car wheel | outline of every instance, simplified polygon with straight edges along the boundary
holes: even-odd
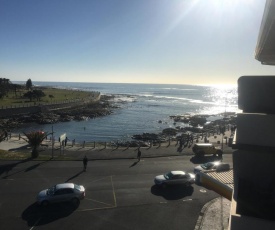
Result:
[[[199,157],[203,157],[204,153],[203,151],[200,151],[198,154]]]
[[[49,201],[46,200],[42,202],[41,205],[43,207],[47,207],[49,205]]]
[[[200,175],[198,174],[196,174],[195,179],[196,182],[199,186],[200,184]]]
[[[78,207],[80,203],[79,199],[75,198],[74,197],[71,201],[72,204],[76,207]]]

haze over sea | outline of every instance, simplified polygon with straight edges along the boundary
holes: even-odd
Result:
[[[53,126],[56,138],[65,132],[70,140],[74,139],[78,142],[87,141],[105,141],[130,140],[131,136],[135,134],[141,134],[145,132],[154,133],[159,133],[165,128],[178,126],[185,127],[186,125],[182,123],[175,123],[169,116],[173,115],[196,114],[203,114],[216,115],[210,117],[209,120],[223,117],[217,115],[226,112],[238,112],[237,101],[237,86],[209,86],[187,85],[155,84],[98,83],[44,82],[33,82],[34,85],[90,91],[98,91],[102,94],[108,95],[112,94],[117,95],[114,102],[119,104],[120,109],[115,109],[112,115],[81,121],[75,121],[45,125],[32,124],[31,129],[38,129],[50,132]]]

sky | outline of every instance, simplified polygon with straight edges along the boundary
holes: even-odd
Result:
[[[0,77],[9,79],[13,81],[25,81],[29,78],[33,81],[82,82],[129,83],[182,84],[237,84],[237,79],[243,75],[274,75],[275,66],[264,66],[255,59],[254,55],[265,4],[265,0],[23,0],[0,0]]]

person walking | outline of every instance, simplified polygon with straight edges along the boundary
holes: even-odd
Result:
[[[85,171],[86,172],[88,160],[87,156],[85,155],[83,159],[83,171]]]
[[[137,156],[139,162],[141,157],[141,152],[139,147],[138,149],[138,153]]]
[[[66,146],[69,139],[67,138],[69,137],[66,137],[64,143],[65,143],[65,147]]]

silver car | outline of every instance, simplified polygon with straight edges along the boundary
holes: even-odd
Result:
[[[225,171],[230,169],[230,165],[228,163],[224,163],[220,161],[215,161],[213,162],[209,162],[199,165],[194,168],[194,173],[196,174],[202,171],[212,170],[221,171]]]
[[[81,185],[79,185],[71,183],[61,183],[63,184],[58,184],[53,186],[48,189],[43,190],[38,194],[37,198],[37,202],[39,205],[46,206],[51,203],[67,202],[71,202],[75,205],[79,205],[80,200],[85,198],[85,188]]]
[[[157,186],[160,186],[165,187],[168,185],[184,184],[184,185],[188,186],[194,183],[195,181],[195,175],[191,173],[187,173],[183,171],[171,171],[163,175],[159,175],[155,177],[154,181]]]

